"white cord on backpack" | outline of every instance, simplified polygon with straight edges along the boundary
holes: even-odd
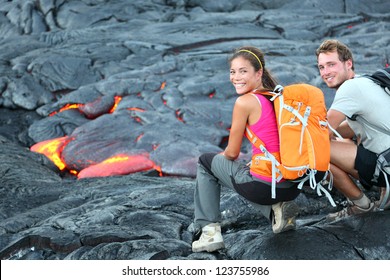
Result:
[[[329,128],[338,138],[343,139],[343,137],[332,127],[331,126],[328,122],[328,126]]]

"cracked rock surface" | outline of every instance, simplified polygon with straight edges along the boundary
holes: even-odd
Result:
[[[300,82],[309,83],[322,88],[328,107],[332,101],[334,92],[323,84],[317,70],[315,50],[325,38],[337,38],[350,46],[354,53],[356,73],[369,73],[389,64],[390,44],[390,5],[388,1],[356,0],[313,1],[251,0],[216,1],[196,0],[105,1],[93,0],[0,0],[0,259],[90,259],[319,259],[390,259],[390,211],[377,212],[328,224],[324,218],[327,213],[342,209],[343,199],[337,192],[332,193],[338,205],[335,210],[324,197],[319,197],[307,189],[296,199],[301,208],[297,230],[274,236],[267,220],[234,192],[223,189],[221,201],[222,224],[226,248],[217,253],[191,253],[194,178],[198,156],[205,152],[219,152],[225,147],[231,120],[231,111],[236,95],[228,79],[228,56],[234,48],[244,45],[255,45],[264,51],[268,68],[283,85]],[[154,163],[161,167],[162,177],[153,169],[120,176],[95,177],[78,179],[67,170],[61,171],[45,156],[28,150],[35,143],[62,137],[72,139],[62,151],[62,158],[70,169],[80,172],[116,154],[147,154]],[[372,188],[367,195],[377,199],[378,191]],[[68,105],[74,105],[73,109],[59,111]]]

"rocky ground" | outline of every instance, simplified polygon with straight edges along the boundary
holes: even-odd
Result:
[[[355,52],[355,65],[357,73],[369,73],[389,63],[390,23],[390,4],[382,1],[229,1],[175,0],[133,1],[50,1],[0,1],[0,259],[7,259],[327,259],[390,259],[389,210],[330,224],[323,219],[326,214],[335,210],[327,201],[306,190],[296,199],[301,208],[297,231],[274,235],[268,222],[235,193],[224,189],[221,202],[226,249],[214,254],[191,252],[194,177],[197,158],[201,153],[222,150],[228,133],[232,105],[236,95],[228,80],[227,57],[236,46],[249,45],[260,47],[266,54],[267,66],[283,85],[298,82],[306,82],[320,87],[324,92],[328,106],[332,102],[333,92],[325,87],[318,75],[314,51],[324,38],[337,38],[348,44]],[[81,172],[108,158],[122,153],[130,155],[146,155],[160,168],[116,176],[78,178],[69,171]],[[68,167],[61,171],[43,155],[29,151],[34,144],[62,137],[68,139],[61,155]],[[343,198],[333,193],[340,209]],[[59,111],[66,105],[77,105],[74,109]],[[373,189],[368,195],[378,197]]]

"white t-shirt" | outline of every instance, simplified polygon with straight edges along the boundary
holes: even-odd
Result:
[[[355,115],[362,117],[368,122],[387,131],[390,133],[390,97],[383,89],[368,78],[357,77],[346,81],[338,88],[331,109],[341,112],[348,117],[347,122],[356,135],[360,138],[362,143],[365,148],[373,152],[378,153],[390,148],[390,135],[387,135],[373,127],[366,124],[358,118],[355,122],[349,118]]]

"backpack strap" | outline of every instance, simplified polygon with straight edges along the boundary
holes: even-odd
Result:
[[[381,132],[382,133],[390,136],[390,131],[380,127],[367,121],[366,119],[359,115],[353,115],[350,119],[354,121],[360,120],[361,121],[367,125],[370,126],[375,129]]]
[[[264,155],[261,159],[263,160],[267,160],[271,161],[272,171],[272,184],[271,186],[272,198],[276,198],[276,183],[279,182],[283,178],[281,173],[278,167],[279,166],[281,165],[274,155],[267,150],[263,141],[255,135],[255,133],[250,129],[249,125],[246,125],[245,135],[251,143],[261,151]],[[278,172],[279,176],[276,176]]]
[[[382,172],[384,176],[386,184],[386,191],[382,201],[379,207],[379,210],[384,210],[384,207],[389,197],[390,193],[390,186],[388,176],[389,176],[388,171],[384,170],[387,168],[388,170],[390,167],[390,148],[383,152],[378,155],[377,163],[374,175],[372,180],[374,183],[378,183],[378,179],[380,174],[380,172]]]
[[[388,78],[386,79],[390,79],[390,71],[386,71],[385,69],[381,69],[377,70],[377,71],[383,74]],[[387,67],[386,69],[388,69]]]
[[[382,201],[379,207],[379,210],[383,211],[386,203],[388,200],[390,192],[390,188],[389,184],[388,175],[387,173],[383,171],[384,176],[386,181],[386,191]]]
[[[265,150],[265,145],[263,141],[255,135],[255,134],[250,128],[248,124],[246,126],[245,135],[252,144],[260,150],[262,150],[261,147],[264,147]]]
[[[380,69],[377,70],[377,71],[370,75],[371,74],[364,74],[358,77],[368,78],[383,88],[384,91],[389,95],[390,95],[390,68],[386,67],[388,68]]]
[[[338,138],[343,139],[343,138],[339,132],[335,129],[328,123],[327,124],[328,127]]]
[[[333,183],[333,173],[326,171],[322,179],[317,182],[316,177],[315,179],[316,174],[316,170],[311,170],[307,176],[302,179],[297,181],[298,183],[299,181],[298,189],[302,189],[305,183],[309,180],[311,189],[316,190],[318,196],[322,196],[324,194],[328,199],[330,203],[333,207],[337,207],[329,191],[332,189]],[[328,190],[324,187],[323,182],[327,182],[327,178],[329,174]]]
[[[390,75],[390,68],[385,68],[383,69],[378,69],[377,71],[370,75],[364,74],[366,75],[362,75],[362,77],[365,77],[370,79],[385,89],[386,92],[389,93]]]

